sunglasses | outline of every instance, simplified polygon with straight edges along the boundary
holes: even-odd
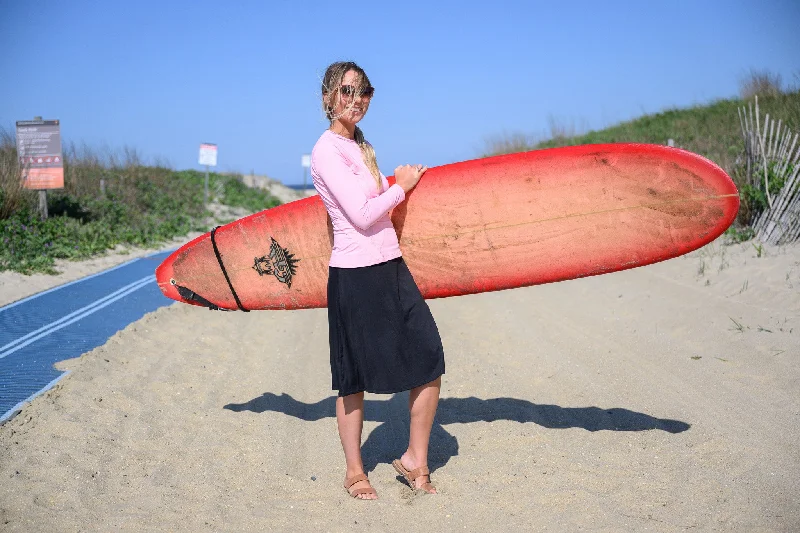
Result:
[[[341,85],[340,90],[342,95],[348,97],[352,97],[358,95],[371,99],[374,94],[374,87],[370,86],[365,87],[360,90],[354,86],[348,85]]]

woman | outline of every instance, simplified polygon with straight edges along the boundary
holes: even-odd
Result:
[[[336,406],[337,423],[346,461],[345,489],[355,498],[376,499],[377,495],[365,474],[361,456],[361,440],[364,412],[364,392],[389,394],[409,390],[410,436],[407,451],[392,464],[413,488],[433,494],[437,491],[430,482],[427,461],[430,433],[438,402],[444,365],[444,355],[440,337],[432,316],[401,256],[398,239],[390,218],[390,211],[404,200],[407,193],[416,186],[427,167],[405,165],[395,169],[396,184],[391,186],[379,171],[374,151],[357,124],[367,113],[374,91],[364,71],[353,62],[337,62],[327,68],[322,85],[322,104],[331,127],[319,138],[312,152],[311,172],[314,185],[326,206],[333,228],[334,242],[329,266],[328,305],[330,356],[333,389],[339,391]]]

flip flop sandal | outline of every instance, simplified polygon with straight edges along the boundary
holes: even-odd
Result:
[[[364,498],[358,498],[359,495],[366,494],[373,494],[377,496],[375,489],[371,487],[367,488],[362,488],[350,490],[350,487],[359,482],[365,480],[369,482],[367,475],[362,473],[354,476],[345,480],[344,487],[350,496],[357,499],[366,499]]]
[[[429,482],[425,482],[419,487],[415,487],[415,481],[418,477],[425,476],[429,476],[430,472],[427,466],[420,467],[410,471],[404,467],[399,459],[395,459],[392,463],[393,466],[398,473],[403,476],[409,485],[413,490],[423,490],[427,493],[430,494],[434,493],[435,487]]]

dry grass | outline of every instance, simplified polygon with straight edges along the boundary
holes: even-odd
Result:
[[[513,133],[504,133],[499,135],[488,137],[485,141],[484,156],[505,154],[521,152],[532,150],[537,142],[537,138],[518,132]]]
[[[21,182],[14,136],[7,130],[0,128],[0,220],[7,218],[13,213],[36,205],[37,199],[37,193],[24,188]]]
[[[756,96],[776,96],[784,92],[782,76],[771,72],[767,70],[759,70],[751,69],[748,73],[740,78],[739,83],[739,91],[740,97],[744,100],[751,99]]]
[[[532,135],[519,132],[505,132],[499,135],[489,137],[485,140],[483,156],[487,156],[522,152],[537,149],[543,142],[553,142],[559,145],[568,145],[572,139],[585,134],[588,128],[585,120],[581,121],[581,125],[577,127],[574,119],[566,119],[552,115],[547,115],[548,129],[543,135]]]

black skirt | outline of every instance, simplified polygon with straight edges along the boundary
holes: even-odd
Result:
[[[388,394],[408,390],[433,381],[444,373],[444,354],[440,336],[431,313],[403,259],[398,258],[382,263],[366,267],[346,268],[329,267],[328,294],[328,313],[332,388],[339,391],[339,396],[345,396],[363,391]]]

